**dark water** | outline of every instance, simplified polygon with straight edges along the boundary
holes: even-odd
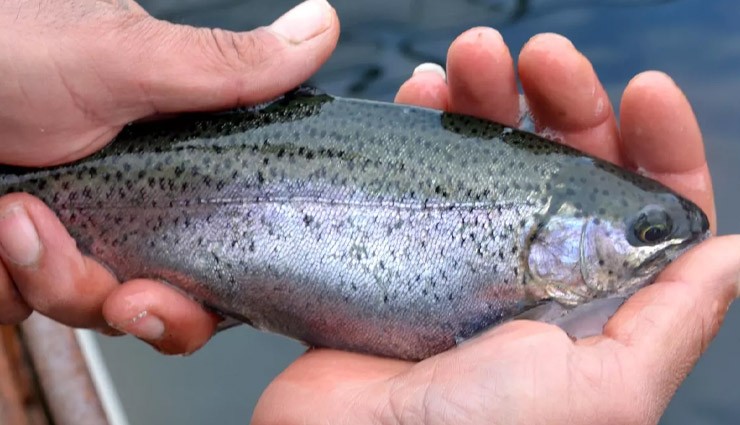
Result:
[[[618,103],[621,91],[633,74],[650,68],[666,71],[684,88],[695,109],[703,129],[716,190],[720,233],[740,233],[740,200],[737,195],[740,178],[740,144],[735,140],[740,132],[740,24],[740,9],[734,0],[683,0],[679,1],[621,0],[539,0],[521,1],[487,0],[334,0],[342,22],[343,35],[335,55],[311,82],[335,94],[390,101],[399,85],[421,61],[443,62],[448,45],[458,33],[477,24],[498,27],[516,55],[524,41],[539,32],[557,32],[566,36],[591,59],[613,102]],[[149,347],[131,339],[99,339],[131,424],[175,423],[183,425],[209,423],[246,424],[259,395],[271,379],[303,350],[297,343],[242,327],[217,336],[205,349],[188,358],[167,358],[153,352]],[[661,424],[740,424],[740,391],[736,388],[740,372],[735,364],[740,357],[740,308],[732,308],[721,333],[673,400]],[[147,0],[141,4],[155,16],[181,23],[237,29],[247,29],[268,23],[297,2],[293,1],[207,0]]]

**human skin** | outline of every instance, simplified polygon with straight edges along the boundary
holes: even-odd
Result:
[[[450,351],[416,364],[329,350],[310,350],[271,383],[255,410],[253,423],[577,423],[656,423],[672,395],[716,333],[729,304],[735,298],[740,267],[740,237],[715,237],[682,257],[661,275],[657,283],[636,293],[607,324],[603,335],[574,342],[555,326],[521,320],[494,329]],[[0,109],[1,162],[22,165],[49,165],[80,158],[102,147],[129,121],[185,111],[218,109],[267,100],[307,79],[332,52],[339,32],[335,12],[320,0],[310,0],[317,10],[304,9],[298,24],[280,23],[245,34],[193,28],[156,21],[135,4],[84,0],[47,3],[13,0],[0,4],[0,73],[0,101],[9,107]],[[18,193],[0,198],[0,323],[18,323],[35,310],[67,325],[135,335],[165,354],[192,353],[212,336],[219,319],[170,287],[144,279],[120,283],[101,265],[80,253],[55,216],[36,199]],[[559,135],[563,142],[647,174],[678,190],[703,208],[716,228],[711,182],[699,129],[687,100],[669,77],[653,71],[639,75],[627,85],[621,103],[621,122],[617,125],[611,105],[589,62],[564,38],[549,34],[534,37],[520,51],[518,75],[537,125]],[[396,101],[482,116],[514,126],[519,112],[515,70],[508,49],[495,30],[478,27],[463,34],[450,46],[446,79],[434,72],[419,72],[400,88]]]
[[[312,75],[331,54],[338,39],[339,23],[333,8],[323,0],[308,0],[269,26],[242,33],[172,24],[152,18],[136,3],[126,0],[71,0],[48,2],[38,0],[9,0],[0,2],[0,128],[0,161],[7,164],[35,166],[58,164],[86,156],[108,143],[128,122],[187,111],[217,110],[269,100],[295,87]],[[39,200],[20,194],[0,198],[0,323],[18,323],[35,310],[70,326],[93,328],[110,334],[123,332],[135,334],[165,353],[187,353],[195,350],[210,338],[220,318],[203,310],[199,305],[161,283],[140,280],[120,283],[106,268],[81,253],[55,216]],[[149,314],[142,320],[134,320],[144,312]]]
[[[657,424],[674,393],[718,331],[729,305],[737,297],[740,272],[740,236],[714,237],[681,257],[660,275],[657,282],[631,297],[606,324],[603,334],[575,341],[554,325],[520,320],[497,327],[451,350],[416,364],[324,349],[310,350],[279,375],[263,394],[255,410],[253,424]],[[705,210],[716,229],[712,190],[701,134],[688,101],[670,78],[659,72],[644,72],[630,81],[621,100],[621,123],[617,123],[610,103],[589,62],[563,37],[547,33],[533,38],[522,48],[517,71],[538,128],[559,134],[563,142],[658,179],[693,200]],[[478,27],[461,35],[449,49],[446,80],[435,72],[418,72],[402,86],[395,100],[479,116],[513,125],[517,124],[519,107],[512,57],[497,31]]]

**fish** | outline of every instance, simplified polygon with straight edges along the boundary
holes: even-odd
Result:
[[[229,320],[296,339],[308,345],[408,360],[421,360],[450,349],[492,327],[520,318],[553,322],[594,301],[628,297],[652,282],[671,261],[710,236],[708,218],[698,206],[657,181],[532,133],[475,117],[410,106],[334,96],[304,85],[266,104],[223,111],[193,113],[127,125],[114,140],[97,153],[67,164],[41,168],[0,166],[0,193],[26,192],[40,198],[56,213],[81,250],[110,269],[118,279],[151,278],[170,284]]]

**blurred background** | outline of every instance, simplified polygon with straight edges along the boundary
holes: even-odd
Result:
[[[667,71],[687,93],[704,132],[707,152],[716,190],[720,233],[740,233],[740,201],[738,194],[740,179],[740,144],[735,140],[740,132],[740,24],[740,8],[735,0],[372,0],[332,0],[342,23],[342,36],[335,54],[311,82],[332,94],[391,101],[397,88],[419,63],[429,61],[444,64],[448,45],[459,33],[473,26],[484,25],[500,29],[515,56],[525,41],[539,32],[556,32],[567,36],[592,61],[617,110],[622,90],[633,75],[648,68]],[[190,357],[165,357],[132,338],[97,337],[131,424],[176,423],[182,425],[211,423],[228,424],[247,424],[256,401],[271,379],[304,350],[299,344],[282,337],[260,333],[244,326],[219,334],[206,347]],[[740,392],[737,385],[740,372],[735,364],[740,357],[740,307],[733,307],[718,337],[676,395],[662,421],[662,425],[737,424],[740,420]],[[140,0],[141,5],[156,17],[179,23],[242,30],[266,24],[296,4],[298,0]]]

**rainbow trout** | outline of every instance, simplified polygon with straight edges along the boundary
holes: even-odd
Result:
[[[590,301],[628,296],[649,283],[673,259],[708,236],[708,219],[697,206],[656,182],[538,136],[477,118],[408,106],[339,98],[303,87],[263,106],[217,113],[195,114],[127,126],[113,142],[96,154],[70,164],[41,169],[10,167],[0,168],[0,193],[23,191],[38,196],[55,211],[83,251],[108,266],[122,281],[141,276],[166,281],[218,312],[260,329],[286,335],[312,345],[407,359],[423,359],[493,326],[519,316],[551,321]],[[532,314],[547,305],[558,307],[556,314]]]

